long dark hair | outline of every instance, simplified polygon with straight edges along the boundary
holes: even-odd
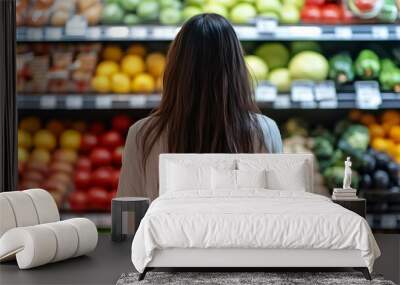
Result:
[[[262,132],[254,114],[260,112],[254,100],[252,85],[244,59],[241,45],[231,24],[222,16],[215,14],[201,14],[192,18],[185,23],[173,42],[169,49],[163,80],[163,91],[160,105],[152,114],[152,119],[147,121],[138,136],[143,153],[143,161],[145,165],[152,148],[162,133],[166,131],[168,152],[173,153],[249,153],[254,152],[254,138],[264,142]]]

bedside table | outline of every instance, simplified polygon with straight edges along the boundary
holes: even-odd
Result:
[[[340,205],[345,208],[356,213],[361,216],[361,217],[366,218],[366,199],[362,198],[355,198],[353,199],[332,199],[333,202]]]
[[[149,198],[141,197],[120,197],[118,198],[112,198],[111,209],[112,220],[111,233],[112,241],[122,241],[126,239],[128,235],[134,235],[137,229],[149,206],[150,202]]]

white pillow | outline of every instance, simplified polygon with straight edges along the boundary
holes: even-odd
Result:
[[[213,168],[211,174],[212,172],[212,187],[214,190],[223,189],[237,190],[243,188],[267,188],[267,178],[265,169],[261,170],[248,171],[244,170],[233,170],[217,169]]]
[[[267,171],[268,188],[272,190],[278,190],[297,191],[301,191],[305,192],[306,190],[305,185],[307,185],[307,177],[305,173],[304,167],[300,167],[298,168],[294,168],[286,177],[286,179],[282,179],[283,175],[279,171],[274,169]]]
[[[267,188],[274,190],[301,191],[309,191],[306,189],[312,189],[311,182],[311,177],[309,177],[310,169],[310,164],[308,160],[303,160],[301,161],[292,159],[292,158],[289,154],[286,158],[281,156],[274,159],[271,158],[267,159],[238,159],[238,169],[243,170],[252,171],[265,169],[267,174]]]
[[[264,169],[260,170],[249,171],[245,170],[236,170],[236,172],[237,180],[236,178],[238,188],[267,188],[268,184],[267,173],[268,172]]]
[[[211,168],[206,166],[187,166],[180,164],[170,162],[168,163],[167,178],[167,187],[168,191],[181,191],[197,189],[211,189]]]

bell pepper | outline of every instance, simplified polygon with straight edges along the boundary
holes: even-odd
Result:
[[[349,82],[354,80],[354,71],[352,59],[349,53],[339,53],[331,58],[329,61],[330,70],[329,71],[329,77],[337,82],[337,83],[342,84]]]
[[[390,23],[394,23],[396,20],[398,16],[398,9],[394,0],[384,0],[383,6],[377,16],[377,18],[383,22]]]
[[[385,59],[381,61],[382,70],[379,76],[379,81],[383,90],[390,91],[400,92],[400,69],[396,67],[394,63],[389,59]]]
[[[359,54],[355,62],[355,70],[357,75],[361,78],[365,80],[377,78],[379,74],[381,68],[379,58],[377,54],[371,50],[365,49],[359,53]]]

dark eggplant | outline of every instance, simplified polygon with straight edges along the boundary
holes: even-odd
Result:
[[[390,161],[391,163],[391,158],[385,153],[380,152],[375,155],[376,162],[376,169],[385,170],[386,170],[389,163]]]
[[[373,156],[369,154],[364,154],[362,157],[362,170],[364,173],[368,173],[368,174],[372,173],[375,169],[376,165],[376,161],[374,157],[375,156]]]
[[[392,161],[387,164],[387,170],[390,177],[393,180],[397,179],[399,177],[400,169],[400,165],[393,161]]]
[[[360,187],[360,189],[362,189],[366,190],[371,188],[372,186],[373,185],[371,176],[368,174],[366,173],[361,176]]]
[[[375,188],[378,189],[387,189],[389,185],[390,181],[389,176],[386,171],[381,170],[377,170],[373,175],[373,183]]]

